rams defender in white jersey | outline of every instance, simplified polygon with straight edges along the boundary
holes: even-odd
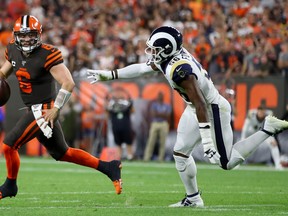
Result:
[[[262,128],[264,123],[265,117],[273,114],[272,110],[267,109],[263,106],[260,106],[256,109],[250,109],[245,120],[242,130],[241,135],[241,140],[246,139],[244,138],[248,137],[256,132]],[[261,146],[263,147],[267,147],[270,149],[272,158],[274,163],[275,169],[279,170],[283,170],[283,168],[281,164],[280,156],[280,152],[276,138],[272,136],[270,136],[265,140]]]
[[[170,207],[203,207],[204,203],[199,193],[196,178],[196,166],[193,158],[191,154],[195,146],[202,143],[205,156],[214,164],[218,164],[224,169],[228,170],[232,169],[239,164],[265,140],[270,136],[288,128],[288,122],[280,120],[271,116],[266,117],[264,128],[246,139],[233,145],[233,134],[230,123],[231,119],[231,108],[229,102],[218,93],[211,80],[207,72],[186,49],[182,47],[182,35],[177,29],[167,26],[162,26],[153,31],[147,41],[146,53],[151,56],[146,63],[135,64],[119,69],[110,71],[106,70],[87,70],[88,78],[92,80],[92,84],[98,81],[103,81],[117,79],[138,77],[144,74],[153,73],[157,71],[161,71],[170,84],[183,98],[186,102],[187,106],[180,119],[177,131],[177,138],[173,150],[173,154],[178,172],[185,187],[186,195],[183,200],[177,203],[170,205]]]

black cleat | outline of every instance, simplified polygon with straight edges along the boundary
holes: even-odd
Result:
[[[100,161],[99,163],[98,170],[107,175],[111,180],[112,181],[115,188],[116,194],[121,194],[122,190],[121,170],[122,166],[121,161],[117,160],[115,160],[108,162]]]
[[[12,179],[6,178],[6,180],[3,185],[0,186],[0,200],[6,197],[15,197],[17,195],[18,189],[16,182],[17,181]]]

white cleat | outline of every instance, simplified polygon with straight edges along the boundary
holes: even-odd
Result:
[[[169,207],[185,207],[200,208],[204,208],[204,203],[201,197],[199,196],[201,195],[198,195],[191,198],[188,198],[187,196],[182,200],[181,201],[174,204],[169,205]]]
[[[272,134],[272,135],[275,134],[282,132],[284,130],[288,129],[288,122],[284,120],[281,120],[273,116],[270,115],[265,118],[264,128],[263,126],[264,131],[266,131]]]
[[[275,165],[275,170],[282,171],[284,170],[284,168],[281,164],[276,166]]]

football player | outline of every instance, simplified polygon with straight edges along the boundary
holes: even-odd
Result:
[[[61,109],[68,101],[75,85],[70,72],[63,62],[63,58],[59,49],[51,45],[42,43],[41,38],[42,26],[36,17],[29,15],[24,15],[17,19],[13,29],[14,39],[8,45],[5,52],[6,60],[0,70],[0,76],[6,78],[11,74],[15,75],[18,81],[21,97],[24,103],[27,107],[27,111],[19,120],[12,130],[10,130],[4,140],[3,146],[3,150],[6,161],[7,173],[6,181],[0,187],[0,199],[8,197],[16,196],[18,189],[16,182],[20,164],[20,160],[18,150],[24,144],[35,137],[44,145],[52,157],[56,160],[69,162],[96,169],[105,174],[112,180],[117,194],[121,194],[121,162],[117,160],[109,162],[104,162],[82,150],[69,147],[64,138],[60,124],[57,118]],[[58,93],[55,88],[55,82],[59,83],[61,87]]]
[[[266,116],[271,115],[274,113],[270,110],[261,105],[256,109],[250,109],[245,120],[242,130],[241,134],[241,138],[242,140],[256,132],[263,127],[263,124]],[[274,163],[275,169],[279,170],[283,170],[280,159],[280,152],[279,148],[278,143],[275,137],[271,136],[270,135],[262,144],[267,146],[267,144],[270,149],[272,158]]]
[[[159,71],[165,76],[171,87],[181,95],[187,106],[180,119],[177,131],[177,138],[173,150],[173,154],[178,172],[185,187],[186,194],[183,200],[169,206],[174,207],[203,207],[204,204],[199,192],[196,180],[196,166],[193,158],[191,154],[195,146],[202,143],[204,150],[204,156],[208,158],[212,164],[219,164],[221,168],[229,171],[244,161],[247,156],[252,152],[266,139],[270,136],[288,128],[288,122],[280,120],[271,116],[267,116],[263,129],[257,132],[246,139],[233,145],[233,133],[231,127],[231,108],[229,102],[219,94],[206,70],[198,62],[182,45],[182,34],[175,28],[168,26],[161,26],[153,31],[147,41],[147,47],[145,51],[150,57],[146,63],[133,64],[117,70],[88,70],[87,74],[92,84],[98,81],[102,81],[138,77],[144,74],[154,73]]]

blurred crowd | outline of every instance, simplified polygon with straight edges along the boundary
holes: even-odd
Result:
[[[60,48],[65,59],[66,64],[75,77],[84,77],[86,68],[116,68],[132,63],[145,61],[146,57],[144,51],[147,38],[153,29],[161,25],[173,25],[183,32],[184,40],[184,46],[197,57],[204,67],[208,69],[215,81],[225,81],[236,76],[242,76],[261,77],[271,75],[285,75],[288,71],[287,61],[288,57],[288,26],[288,0],[140,0],[45,0],[2,0],[0,4],[0,65],[3,60],[3,48],[11,38],[11,32],[15,19],[23,14],[31,14],[39,18],[43,26],[43,42],[52,43]]]
[[[61,50],[66,64],[75,79],[86,78],[86,68],[103,69],[115,69],[129,64],[146,61],[146,56],[144,51],[146,47],[146,41],[152,30],[161,25],[173,25],[183,33],[183,44],[200,62],[209,72],[215,84],[227,84],[232,83],[235,76],[263,77],[268,76],[287,76],[288,72],[288,0],[105,0],[0,0],[0,66],[4,61],[4,51],[6,46],[12,38],[12,30],[15,20],[23,14],[30,14],[36,16],[43,25],[42,42],[54,44]]]

